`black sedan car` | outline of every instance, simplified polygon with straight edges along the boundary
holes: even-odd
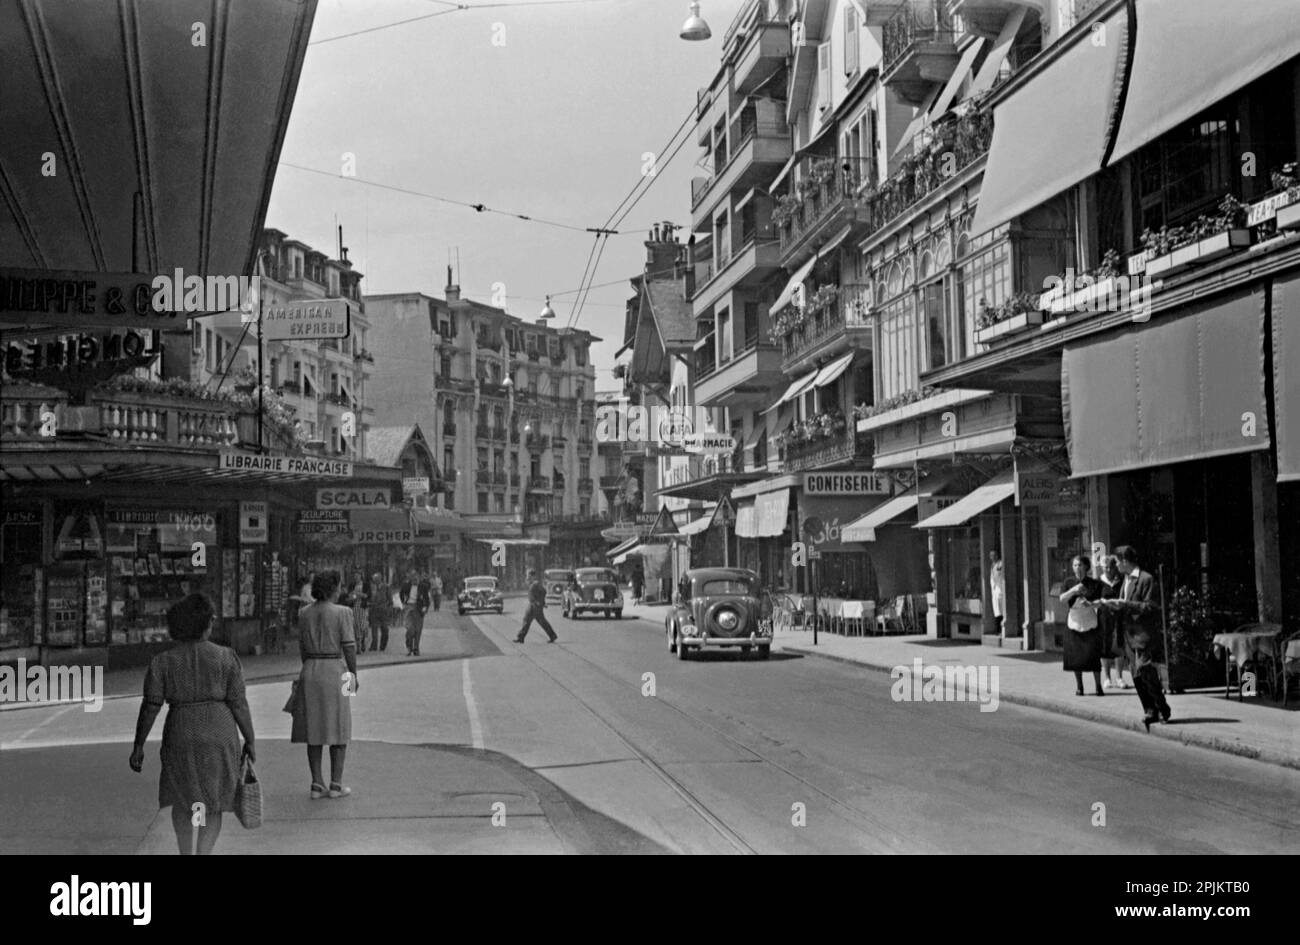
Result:
[[[703,568],[686,571],[665,624],[670,652],[675,652],[682,661],[688,659],[690,651],[700,652],[708,648],[739,648],[743,654],[755,649],[760,659],[769,658],[773,634],[770,599],[761,587],[757,573],[746,569],[732,568]]]
[[[547,569],[544,573],[545,597],[546,603],[562,603],[565,589],[573,581],[574,571],[567,569]]]
[[[475,576],[465,578],[463,589],[457,594],[457,611],[461,616],[470,611],[494,611],[499,614],[503,613],[504,602],[503,596],[498,589],[498,579],[494,576]]]
[[[621,619],[623,610],[623,598],[615,572],[607,568],[579,568],[574,573],[574,577],[565,590],[562,605],[562,611],[565,617],[573,619],[583,613],[600,613],[607,617]]]

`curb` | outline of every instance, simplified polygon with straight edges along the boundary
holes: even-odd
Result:
[[[1300,770],[1300,757],[1244,744],[1210,734],[1191,732],[1172,732],[1162,725],[1146,732],[1140,721],[1115,717],[1045,697],[999,691],[1000,701],[1093,722],[1181,743],[1185,745],[1211,750],[1295,770]],[[782,650],[837,662],[875,672],[890,673],[894,667],[856,660],[803,647],[781,644]]]

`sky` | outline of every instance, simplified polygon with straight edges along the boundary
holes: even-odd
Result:
[[[532,320],[549,294],[558,316],[551,326],[568,325],[596,236],[462,207],[373,185],[430,194],[581,228],[606,226],[611,213],[643,176],[646,152],[656,154],[653,184],[606,245],[577,326],[605,339],[592,349],[599,390],[613,388],[614,353],[621,345],[628,280],[644,268],[646,234],[656,221],[672,221],[689,237],[690,178],[703,175],[692,122],[688,140],[671,162],[661,153],[719,67],[722,38],[744,0],[703,0],[701,12],[714,33],[708,42],[686,42],[677,36],[689,10],[688,0],[598,0],[569,4],[530,0],[506,7],[463,10],[327,42],[323,39],[451,9],[435,0],[320,0],[265,223],[335,257],[337,225],[342,225],[350,259],[363,276],[363,295],[415,291],[443,298],[447,263],[458,254],[461,295],[494,305],[494,291],[503,291],[508,312]]]

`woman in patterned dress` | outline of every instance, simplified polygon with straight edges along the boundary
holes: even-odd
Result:
[[[311,794],[312,799],[345,797],[352,792],[342,782],[347,745],[351,736],[350,703],[358,688],[356,668],[356,646],[351,610],[338,603],[341,578],[337,570],[316,575],[312,590],[315,601],[300,613],[300,648],[303,664],[299,679],[300,711],[294,713],[291,741],[306,744],[312,779]],[[322,749],[327,743],[330,747],[331,779],[327,790],[322,771]]]
[[[181,855],[191,853],[193,814],[202,811],[205,823],[198,828],[198,854],[211,854],[221,830],[224,811],[232,811],[241,768],[240,734],[243,738],[243,754],[255,761],[254,732],[239,660],[232,649],[211,643],[207,638],[216,619],[212,602],[203,594],[191,594],[167,611],[169,632],[177,645],[153,658],[147,671],[130,765],[138,774],[143,768],[145,742],[165,702],[169,707],[162,738],[159,807],[172,807],[172,821]]]

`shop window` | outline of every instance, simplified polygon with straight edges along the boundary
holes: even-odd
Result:
[[[1224,102],[1192,119],[1139,151],[1134,161],[1135,196],[1138,206],[1138,231],[1189,222],[1199,214],[1209,212],[1227,194],[1234,192],[1236,176],[1239,172],[1234,155],[1240,132],[1234,113],[1235,103]]]
[[[38,644],[39,607],[44,587],[45,569],[41,566],[43,557],[43,511],[38,507],[24,509],[12,505],[0,512],[0,650],[13,647],[28,647]]]

